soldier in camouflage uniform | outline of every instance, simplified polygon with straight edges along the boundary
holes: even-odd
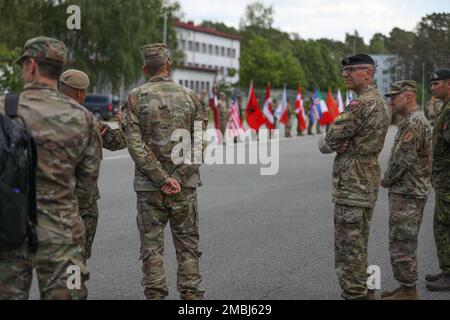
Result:
[[[86,299],[87,293],[82,280],[87,273],[83,260],[84,225],[79,214],[79,208],[87,205],[91,200],[98,177],[101,157],[101,137],[96,133],[93,116],[75,101],[57,92],[57,83],[65,61],[66,47],[60,40],[44,37],[37,37],[26,42],[24,54],[16,61],[22,68],[22,77],[26,84],[19,100],[18,114],[24,119],[36,142],[38,154],[37,177],[37,195],[39,251],[35,254],[30,254],[26,248],[0,253],[0,299],[28,299],[32,280],[33,268],[37,271],[41,299]],[[70,266],[78,266],[81,273],[81,290],[69,290],[67,283],[70,274],[66,273]],[[0,98],[0,112],[4,113],[4,98]]]
[[[229,110],[227,102],[225,93],[220,93],[220,99],[218,103],[218,106],[220,114],[220,130],[222,134],[223,138],[224,143],[226,139],[225,133],[226,135],[226,130],[228,125],[229,119]]]
[[[383,148],[390,121],[389,112],[385,103],[373,83],[375,64],[371,57],[362,54],[358,54],[343,59],[343,75],[348,88],[358,93],[358,98],[353,101],[337,119],[326,135],[325,142],[331,150],[339,152],[334,162],[333,177],[333,201],[335,205],[335,248],[336,270],[340,285],[343,291],[342,295],[343,299],[362,299],[373,298],[368,294],[367,281],[368,277],[367,272],[368,265],[367,248],[370,228],[370,224],[377,199],[380,182],[380,169],[378,161],[379,155]],[[347,146],[342,150],[342,144]]]
[[[432,93],[434,97],[444,102],[443,106],[437,115],[433,132],[433,165],[432,180],[436,195],[436,203],[434,223],[434,234],[441,273],[437,275],[429,275],[425,278],[428,281],[427,288],[432,291],[450,291],[450,69],[444,69],[436,72],[431,76]]]
[[[394,113],[403,117],[399,127],[391,153],[388,168],[381,183],[384,188],[389,188],[389,198],[390,222],[389,238],[391,262],[395,279],[399,282],[400,287],[394,291],[382,293],[382,298],[388,300],[418,300],[416,287],[418,279],[418,269],[417,258],[418,236],[422,222],[424,210],[431,187],[432,153],[432,134],[431,125],[417,104],[416,99],[417,90],[415,81],[400,81],[393,84],[386,96],[391,98],[390,105]]]
[[[63,73],[60,79],[60,88],[61,92],[75,100],[80,104],[84,103],[90,82],[89,77],[83,72],[71,69]],[[96,232],[99,217],[98,206],[97,202],[100,198],[100,194],[97,185],[95,193],[95,196],[87,206],[80,208],[80,214],[83,220],[86,230],[84,257],[85,264],[90,257],[91,257],[93,244]],[[127,148],[124,133],[121,129],[114,129],[99,120],[95,119],[95,123],[97,130],[101,135],[103,147],[104,148],[110,151],[117,151]]]
[[[285,136],[288,138],[292,137],[291,131],[292,129],[292,117],[295,113],[295,112],[291,103],[288,103],[287,106],[287,122],[285,128]]]
[[[171,63],[165,44],[154,44],[143,47],[144,59],[144,72],[149,78],[149,82],[131,91],[126,104],[126,114],[123,119],[128,148],[136,166],[134,187],[137,194],[137,207],[138,211],[137,222],[141,238],[141,256],[144,274],[142,284],[145,288],[145,294],[148,300],[165,299],[169,294],[163,265],[164,255],[164,230],[168,222],[170,222],[178,264],[178,290],[182,299],[198,300],[203,298],[204,292],[200,287],[201,277],[199,270],[199,241],[197,188],[201,185],[199,169],[202,158],[202,145],[195,147],[193,141],[202,141],[202,130],[207,130],[207,112],[194,92],[175,83],[169,79]],[[172,133],[178,129],[184,130],[192,136],[192,150],[183,153],[184,156],[196,155],[194,164],[174,164],[171,153],[179,143],[171,141]]]

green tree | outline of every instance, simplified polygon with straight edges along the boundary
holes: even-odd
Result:
[[[414,66],[414,78],[421,79],[423,63],[425,64],[425,69],[427,78],[434,70],[441,68],[448,68],[450,65],[450,13],[435,13],[425,16],[418,25],[417,30],[417,36],[413,38],[413,50],[416,54],[416,59],[417,63]]]
[[[399,56],[399,60],[397,68],[397,74],[398,78],[408,79],[412,79],[412,73],[416,58],[413,47],[416,35],[412,32],[405,31],[399,28],[394,28],[390,33],[389,37],[386,41],[386,46],[388,50],[391,54],[396,54]]]
[[[20,67],[11,63],[20,56],[21,50],[22,49],[8,50],[4,44],[0,43],[0,95],[4,93],[6,90],[14,92],[18,92],[23,86],[22,82],[20,78]]]
[[[62,0],[58,1],[48,0],[0,0],[0,38],[5,46],[10,49],[22,46],[27,39],[42,35],[59,38],[65,42],[69,49],[69,56],[68,67],[74,67],[86,71],[92,79],[93,85],[100,89],[106,87],[111,87],[116,93],[122,85],[128,86],[141,77],[142,56],[140,50],[140,46],[153,42],[163,42],[163,5],[162,0],[98,0],[94,1],[86,0]],[[81,30],[68,31],[66,24],[68,16],[66,10],[71,3],[77,5],[81,8],[82,22]],[[176,48],[176,35],[173,28],[173,24],[169,23],[168,43],[170,47]],[[178,2],[168,7],[169,19],[173,20],[179,7]]]
[[[389,51],[386,45],[388,38],[384,35],[380,33],[376,33],[372,38],[369,45],[369,52],[372,54],[389,54]]]
[[[346,33],[346,38],[344,44],[344,55],[349,55],[357,53],[368,53],[368,48],[364,41],[364,40],[359,34],[357,30],[355,30],[353,35]]]

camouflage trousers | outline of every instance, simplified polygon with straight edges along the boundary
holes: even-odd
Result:
[[[342,292],[342,297],[349,300],[366,298],[368,291],[367,284],[368,276],[367,272],[368,266],[368,252],[367,248],[370,230],[370,223],[372,219],[374,209],[370,208],[356,207],[336,204],[334,216],[335,224],[335,266],[337,275]]]
[[[436,193],[436,203],[434,219],[434,234],[440,268],[444,273],[450,275],[450,202],[445,200]]]
[[[40,293],[41,300],[85,300],[87,297],[87,291],[83,279],[88,273],[83,261],[82,250],[81,246],[74,244],[70,245],[54,244],[41,244],[37,254],[33,255],[29,254],[26,246],[17,250],[6,252],[0,252],[0,300],[29,300],[29,293],[32,283],[33,269],[36,270]],[[68,288],[68,281],[73,273],[67,273],[70,266],[77,266],[81,273],[79,278],[81,286],[79,290]]]
[[[88,207],[80,210],[80,214],[85,226],[85,233],[84,256],[84,261],[85,263],[91,258],[93,245],[96,233],[98,222],[99,216],[98,205],[96,201]]]
[[[291,134],[292,128],[292,123],[289,121],[285,126],[285,137],[292,137],[292,132]]]
[[[389,208],[390,212],[389,227],[389,248],[394,277],[402,286],[411,287],[415,287],[418,280],[418,266],[417,259],[418,237],[422,222],[424,210],[428,198],[421,198],[414,196],[405,195],[393,193],[389,193]]]
[[[177,280],[177,288],[183,300],[203,300],[204,290],[200,289],[201,277],[199,270],[199,243],[197,193],[195,189],[185,189],[180,193],[174,196],[164,195],[161,191],[137,193],[137,203],[138,211],[137,222],[141,238],[141,259],[143,263],[143,279],[142,284],[145,288],[145,294],[148,300],[165,299],[169,294],[163,265],[164,255],[164,230],[168,222],[170,223],[178,265]]]

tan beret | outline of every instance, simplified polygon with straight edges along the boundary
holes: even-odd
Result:
[[[75,89],[84,90],[88,89],[90,82],[88,75],[81,71],[72,69],[65,72],[64,72],[60,78],[60,82],[66,85]]]

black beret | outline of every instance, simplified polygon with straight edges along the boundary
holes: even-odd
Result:
[[[442,69],[433,73],[430,78],[430,82],[435,81],[445,80],[450,79],[450,69]]]
[[[355,65],[362,64],[376,65],[375,61],[368,55],[364,54],[354,54],[356,55],[349,56],[343,59],[342,61],[342,65],[345,66]]]

